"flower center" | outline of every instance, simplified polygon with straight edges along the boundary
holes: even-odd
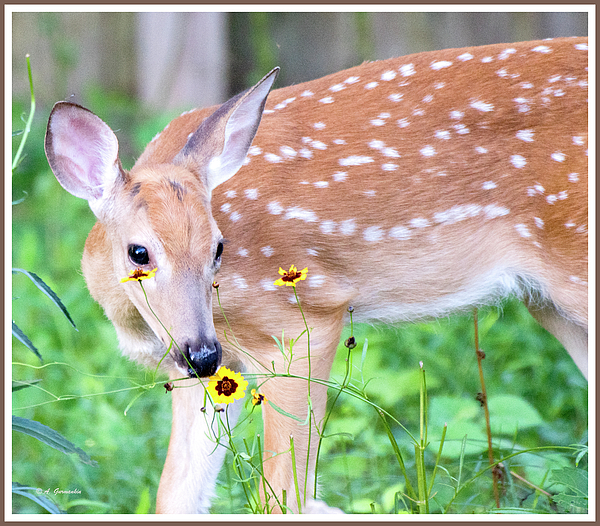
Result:
[[[286,274],[280,279],[285,282],[292,282],[296,279],[300,277],[301,277],[301,273],[292,271],[293,272],[286,272]]]
[[[219,395],[231,396],[236,392],[238,385],[234,380],[230,379],[226,376],[220,381],[218,382],[216,388]]]

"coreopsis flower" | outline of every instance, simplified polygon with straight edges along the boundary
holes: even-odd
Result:
[[[252,389],[251,391],[252,397],[252,404],[255,406],[260,405],[264,402],[268,401],[264,394],[261,393],[256,391],[256,389]]]
[[[213,400],[216,404],[227,404],[231,403],[237,399],[243,398],[248,383],[241,374],[232,371],[226,367],[222,366],[215,375],[210,377],[207,389]]]
[[[305,280],[307,275],[308,268],[307,267],[299,271],[295,266],[296,265],[291,265],[289,272],[284,270],[280,267],[278,272],[282,277],[275,281],[274,284],[280,286],[284,285],[289,286],[294,286],[298,281]]]
[[[150,271],[145,271],[140,268],[136,268],[130,272],[128,277],[121,279],[121,283],[129,281],[139,281],[152,278],[156,274],[157,268]]]

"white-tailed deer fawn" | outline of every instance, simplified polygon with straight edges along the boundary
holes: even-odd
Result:
[[[273,91],[267,98],[277,71],[272,72],[255,86],[218,107],[191,111],[175,119],[152,141],[129,173],[120,166],[117,137],[100,118],[76,104],[58,102],[50,116],[46,139],[46,154],[58,181],[71,193],[88,201],[98,220],[86,242],[82,267],[91,293],[115,326],[124,353],[144,364],[156,365],[172,341],[151,312],[138,284],[119,282],[134,268],[158,269],[154,278],[144,282],[149,304],[177,344],[163,362],[173,378],[212,375],[220,364],[256,370],[255,360],[284,373],[284,360],[270,335],[298,336],[305,329],[292,293],[273,284],[280,266],[308,267],[309,275],[297,288],[310,327],[312,376],[327,380],[349,304],[357,322],[399,322],[442,316],[474,306],[493,303],[510,294],[521,297],[539,323],[559,339],[585,375],[587,370],[587,175],[588,169],[587,38],[573,38],[430,52],[367,64],[314,81]],[[157,511],[164,513],[206,512],[223,454],[207,437],[202,387],[173,390],[173,431],[158,493]],[[285,416],[264,405],[265,476],[274,489],[294,496],[290,452],[290,438],[294,436],[299,486],[303,487],[308,446],[309,427]],[[307,382],[279,377],[268,380],[261,389],[269,400],[300,418],[307,416]],[[218,270],[222,307],[239,342],[254,360],[218,342],[225,325],[210,288]],[[317,424],[325,412],[326,387],[312,382],[311,400]],[[294,360],[290,372],[307,376],[308,360]],[[307,356],[305,336],[295,346],[295,357]],[[310,457],[314,461],[317,441],[312,439]]]

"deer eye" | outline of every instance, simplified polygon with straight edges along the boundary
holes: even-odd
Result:
[[[128,248],[128,254],[130,259],[133,264],[140,266],[147,265],[149,262],[149,255],[148,251],[145,247],[138,245],[131,244]]]
[[[216,250],[215,256],[215,260],[217,263],[220,259],[223,252],[223,244],[224,243],[220,242],[219,243]]]

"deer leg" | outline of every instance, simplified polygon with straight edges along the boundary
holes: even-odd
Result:
[[[267,487],[262,490],[267,505],[275,512],[280,512],[283,505],[283,489],[286,493],[286,505],[293,513],[300,509],[306,512],[316,508],[321,514],[325,508],[335,513],[340,511],[326,506],[315,506],[315,464],[318,445],[327,403],[327,386],[322,383],[328,379],[343,325],[341,313],[333,319],[315,324],[318,328],[311,330],[310,355],[310,385],[308,380],[309,370],[307,343],[305,336],[294,344],[291,362],[286,361],[281,355],[272,354],[277,374],[286,374],[289,369],[291,377],[277,376],[269,379],[259,387],[269,401],[263,408],[264,434],[264,468]],[[285,416],[268,404],[272,402],[296,418]],[[292,464],[292,447],[295,465]]]
[[[156,512],[163,514],[175,514],[208,513],[216,484],[216,480],[225,457],[226,449],[222,444],[227,438],[219,421],[225,413],[214,413],[212,404],[205,396],[205,390],[196,379],[176,383],[175,388],[172,392],[173,418],[171,436],[166,460],[158,490]],[[243,401],[239,400],[226,406],[228,424],[233,428],[243,405]]]

